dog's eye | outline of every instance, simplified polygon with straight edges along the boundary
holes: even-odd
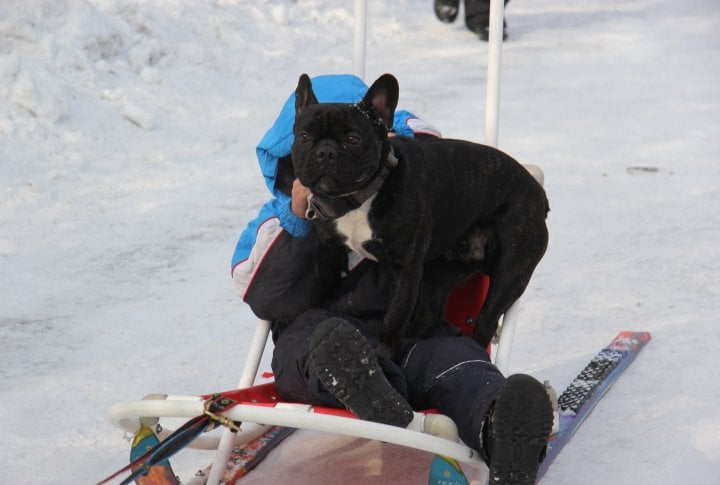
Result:
[[[345,141],[350,144],[353,145],[358,145],[361,141],[360,137],[356,135],[352,134],[349,135],[348,134]]]
[[[301,143],[306,143],[310,141],[310,137],[306,132],[302,132],[298,134],[298,138]]]

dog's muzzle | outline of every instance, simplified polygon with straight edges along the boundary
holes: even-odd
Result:
[[[356,209],[377,192],[392,169],[397,166],[398,161],[391,147],[386,159],[386,161],[378,172],[365,187],[352,193],[337,197],[329,198],[318,197],[311,193],[307,197],[308,206],[305,213],[305,218],[310,220],[319,219],[325,220],[332,219],[336,219],[343,216],[352,210]]]

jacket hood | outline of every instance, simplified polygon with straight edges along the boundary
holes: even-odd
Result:
[[[261,171],[265,179],[266,184],[275,197],[279,195],[275,185],[279,159],[290,154],[294,138],[293,131],[295,116],[295,96],[294,91],[284,104],[278,117],[272,126],[266,133],[258,145],[256,151]],[[312,79],[313,90],[319,102],[324,103],[331,102],[352,103],[360,100],[368,88],[361,79],[353,75],[322,75]]]

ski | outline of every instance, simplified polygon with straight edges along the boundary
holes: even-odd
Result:
[[[258,437],[238,446],[234,447],[226,464],[220,483],[224,485],[234,485],[238,482],[265,459],[271,451],[294,432],[295,428],[277,426],[273,426]],[[195,477],[188,482],[187,485],[204,485],[212,467],[211,465],[202,470],[198,471]]]
[[[230,459],[227,465],[225,477],[228,484],[234,483],[253,469],[266,458],[271,451],[291,434],[295,431],[295,428],[275,426],[258,438],[242,446],[234,448],[231,454]]]
[[[136,485],[180,485],[170,465],[169,459],[165,458],[149,468],[148,474],[135,478]],[[141,426],[134,438],[131,445],[130,462],[134,463],[150,450],[155,448],[160,444],[160,440],[153,430],[151,426],[141,423]],[[134,473],[140,466],[136,466],[131,468]]]
[[[550,437],[546,456],[540,467],[537,478],[540,479],[554,460],[598,402],[639,353],[651,337],[649,332],[621,331],[612,341],[609,345],[601,350],[588,364],[558,398],[559,424],[559,430]]]
[[[439,455],[435,455],[432,462],[428,479],[428,485],[469,485],[468,480],[464,473],[460,464],[457,460]]]

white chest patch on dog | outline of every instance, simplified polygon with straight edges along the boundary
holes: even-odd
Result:
[[[364,249],[362,245],[365,242],[373,239],[373,235],[368,220],[368,213],[375,196],[374,194],[359,207],[349,212],[343,216],[335,220],[336,230],[346,238],[345,244],[352,250],[366,258],[377,261],[375,257]]]

